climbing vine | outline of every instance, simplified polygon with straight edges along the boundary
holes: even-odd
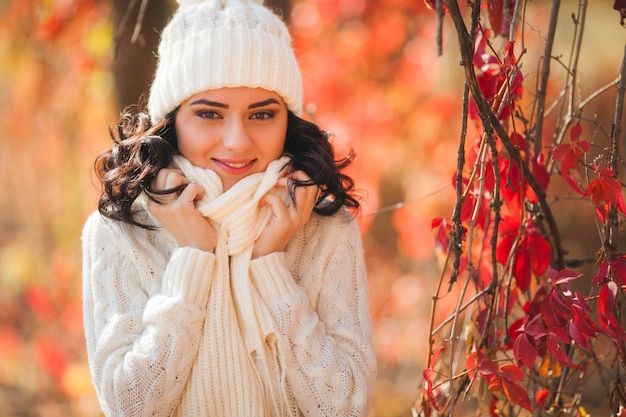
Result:
[[[553,1],[541,61],[535,78],[524,73],[524,27],[527,3],[523,0],[470,1],[463,11],[455,0],[426,2],[437,14],[437,20],[450,19],[456,32],[465,78],[463,125],[454,180],[456,203],[451,217],[432,220],[438,247],[444,249],[445,261],[438,290],[433,296],[428,359],[423,375],[422,393],[414,408],[414,414],[451,416],[472,399],[476,415],[494,416],[533,415],[587,415],[583,403],[583,385],[593,373],[600,373],[607,384],[606,408],[616,415],[622,415],[626,402],[626,393],[623,383],[626,364],[626,334],[620,317],[626,289],[626,257],[619,239],[626,210],[620,177],[623,166],[619,146],[622,139],[624,98],[626,89],[626,44],[615,41],[616,53],[624,55],[621,68],[614,68],[615,79],[583,100],[577,98],[581,82],[577,73],[588,1],[580,0],[577,14],[571,17],[575,28],[569,63],[556,58],[552,51],[559,13],[559,0]],[[550,187],[558,179],[573,201],[589,201],[600,244],[591,260],[569,259],[555,216],[555,201],[563,201]],[[587,105],[601,93],[615,96],[613,126],[604,130],[586,110]],[[553,84],[550,64],[565,65],[568,75],[551,103],[546,90]],[[451,314],[442,317],[439,301],[450,294],[459,296]],[[576,269],[591,262],[595,275],[587,278],[588,285],[578,284],[586,278]],[[624,22],[625,3],[617,1],[614,6]],[[521,106],[523,95],[533,96],[529,106]],[[532,78],[538,81],[529,89]]]

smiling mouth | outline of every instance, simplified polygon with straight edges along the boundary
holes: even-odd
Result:
[[[256,160],[252,160],[244,162],[232,162],[220,160],[216,161],[220,163],[231,168],[238,169],[240,169],[248,166],[254,163],[255,161]]]

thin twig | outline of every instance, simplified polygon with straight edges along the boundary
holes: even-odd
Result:
[[[455,282],[459,273],[460,263],[462,252],[463,227],[461,220],[461,214],[464,200],[463,187],[463,172],[465,161],[465,143],[467,131],[468,110],[469,98],[469,86],[465,84],[463,96],[462,117],[462,123],[457,156],[456,189],[456,201],[452,217],[452,227],[449,250],[454,253],[453,271],[449,283]]]
[[[436,10],[437,22],[436,35],[437,55],[440,56],[443,54],[443,45],[442,47],[443,42],[442,37],[443,39],[442,31],[443,33],[443,17],[444,19],[443,2],[445,0],[436,0]]]
[[[137,0],[130,0],[122,19],[121,19],[114,37],[115,42],[118,43],[127,26],[131,15],[135,7]]]
[[[551,58],[555,35],[560,5],[560,0],[553,0],[548,31],[540,75],[540,85],[537,91],[537,101],[536,120],[534,130],[534,147],[536,156],[540,154],[542,147],[542,135],[544,112],[548,81],[550,73]]]
[[[133,33],[131,39],[131,43],[135,43],[139,38],[145,14],[145,11],[149,0],[142,0],[139,10],[136,22]]]

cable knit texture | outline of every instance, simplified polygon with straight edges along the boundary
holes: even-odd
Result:
[[[178,246],[165,229],[147,230],[102,218],[97,212],[88,219],[83,232],[84,319],[89,361],[99,401],[106,416],[366,416],[376,369],[371,343],[371,329],[363,255],[358,227],[346,209],[330,217],[314,215],[288,246],[286,251],[251,260],[252,247],[271,215],[269,207],[258,208],[259,199],[273,188],[287,159],[272,162],[266,172],[246,177],[225,193],[216,173],[195,167],[182,157],[176,157],[175,163],[191,181],[201,184],[206,192],[197,208],[211,220],[219,236],[215,254]],[[146,221],[155,222],[138,202]]]

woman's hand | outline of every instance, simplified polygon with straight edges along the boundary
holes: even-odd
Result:
[[[208,220],[204,218],[194,204],[204,196],[204,190],[200,185],[190,182],[179,169],[165,168],[160,170],[156,177],[151,184],[151,190],[167,190],[181,186],[185,186],[181,192],[168,194],[150,194],[153,198],[157,199],[160,203],[148,200],[148,210],[174,237],[180,247],[192,247],[213,253],[216,246],[217,239],[215,231]]]
[[[296,187],[295,194],[296,205],[290,199],[287,205],[278,195],[266,194],[260,202],[262,204],[271,206],[272,214],[268,223],[263,231],[255,243],[252,255],[253,259],[278,251],[284,251],[287,245],[299,229],[301,228],[309,221],[311,214],[319,196],[319,187],[315,185],[308,186]],[[311,179],[302,171],[295,171],[289,175],[278,180],[276,187],[287,187],[292,178],[301,181],[307,181]]]

